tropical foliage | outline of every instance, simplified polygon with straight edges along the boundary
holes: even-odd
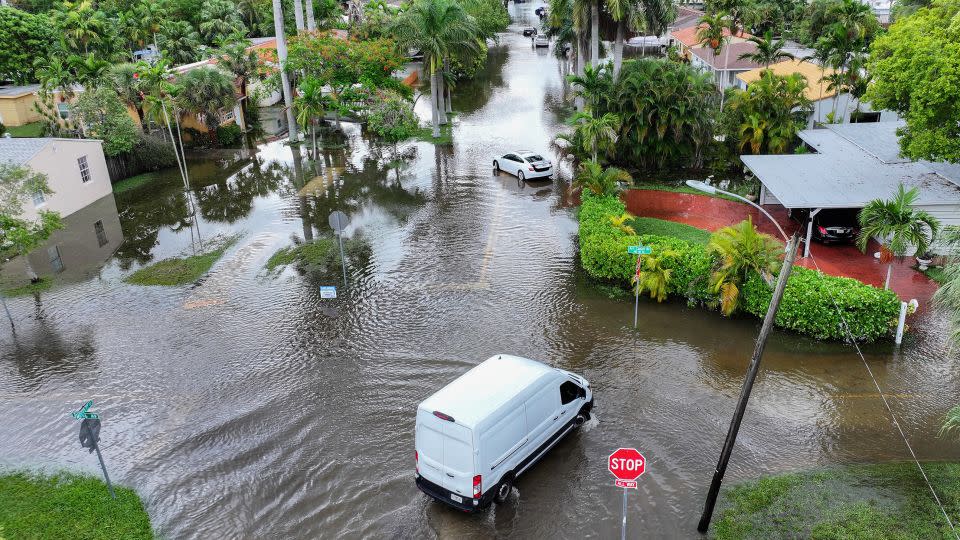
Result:
[[[630,175],[625,171],[621,169],[613,167],[605,168],[596,161],[591,160],[580,163],[574,181],[574,186],[579,189],[583,190],[587,190],[598,196],[608,196],[613,195],[620,191],[619,183],[632,181]]]
[[[749,218],[736,225],[722,228],[713,234],[707,246],[708,252],[716,256],[717,263],[710,282],[712,292],[719,295],[721,311],[725,315],[729,315],[735,311],[738,305],[740,288],[753,272],[772,282],[772,276],[778,272],[781,264],[780,258],[783,254],[782,244],[769,235],[758,232]]]
[[[721,130],[725,136],[725,142],[733,156],[745,153],[753,154],[784,153],[788,151],[795,140],[798,132],[805,127],[807,117],[812,109],[811,101],[804,95],[808,83],[802,75],[780,76],[766,69],[759,79],[751,83],[746,90],[735,89],[731,91],[725,108],[721,116]]]
[[[83,126],[86,137],[102,139],[104,153],[108,156],[114,156],[124,153],[130,152],[139,141],[138,129],[129,115],[126,108],[112,88],[108,87],[100,87],[81,92],[72,108],[79,124]]]
[[[668,295],[668,287],[673,269],[666,266],[669,260],[679,256],[679,252],[668,249],[655,254],[641,255],[640,270],[632,279],[634,292],[639,295],[648,292],[651,299],[656,299],[658,303],[664,301]]]
[[[960,162],[960,23],[960,0],[935,0],[932,5],[898,21],[890,27],[889,33],[880,37],[874,42],[868,67],[873,79],[866,96],[875,106],[896,111],[906,120],[906,127],[900,131],[901,152],[908,158]]]
[[[182,74],[177,81],[175,102],[184,113],[197,115],[207,127],[216,144],[216,130],[221,120],[220,116],[222,110],[232,108],[236,102],[236,96],[233,81],[230,76],[218,68],[210,67],[201,67]]]
[[[716,306],[720,301],[718,293],[713,292],[711,276],[718,263],[716,254],[710,253],[704,245],[668,236],[645,234],[638,236],[625,232],[611,223],[610,216],[621,216],[625,210],[623,203],[613,196],[599,197],[585,191],[578,216],[580,225],[579,238],[581,265],[593,278],[628,286],[635,271],[635,257],[627,253],[627,248],[640,242],[651,247],[654,255],[668,251],[677,252],[677,256],[662,259],[661,268],[672,270],[667,285],[667,294],[685,299],[692,305]],[[845,324],[857,341],[870,341],[890,335],[899,312],[900,301],[893,292],[878,289],[849,278],[829,276],[804,268],[794,266],[775,322],[777,326],[821,339],[840,340],[848,339]],[[767,310],[772,294],[768,279],[749,269],[739,291],[738,304],[742,312],[762,318]]]
[[[0,6],[0,80],[8,80],[18,84],[25,84],[37,81],[34,58],[46,58],[53,36],[49,24],[42,15],[34,15],[12,7]]]
[[[889,264],[885,287],[889,287],[893,258],[903,258],[912,247],[919,254],[925,254],[939,232],[939,220],[925,211],[911,208],[919,196],[918,188],[906,189],[901,184],[896,194],[889,200],[880,199],[871,201],[860,211],[859,219],[861,227],[857,240],[857,247],[865,253],[871,239],[876,238],[881,240],[881,261]]]
[[[36,196],[47,196],[53,194],[46,176],[19,165],[0,163],[0,262],[14,256],[25,256],[48,239],[51,234],[62,227],[59,213],[47,210],[40,210],[36,219],[31,220],[21,217],[25,204]],[[35,282],[38,278],[27,259],[23,257],[28,277]]]
[[[742,60],[749,60],[755,63],[768,67],[772,64],[785,60],[794,58],[794,55],[784,50],[786,43],[784,39],[774,39],[772,30],[768,30],[763,37],[751,36],[747,40],[756,46],[754,51],[741,54],[738,58]]]

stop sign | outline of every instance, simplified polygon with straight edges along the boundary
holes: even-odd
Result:
[[[643,455],[637,450],[633,448],[619,448],[608,457],[608,468],[613,475],[619,480],[631,481],[636,479],[644,473],[646,464]]]

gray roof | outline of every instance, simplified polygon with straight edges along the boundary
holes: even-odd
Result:
[[[744,163],[774,196],[787,208],[860,208],[872,200],[891,197],[902,183],[906,188],[920,187],[916,206],[960,205],[960,165],[908,161],[900,157],[896,129],[904,124],[900,122],[877,123],[832,125],[827,129],[805,130],[800,132],[800,137],[818,152],[817,154],[740,156]]]
[[[755,52],[757,48],[756,44],[748,41],[725,44],[718,54],[714,55],[713,49],[705,46],[694,47],[690,49],[692,53],[711,66],[716,70],[723,71],[730,70],[743,71],[763,67],[763,65],[748,59],[739,59],[741,55]]]
[[[0,137],[0,162],[5,163],[11,163],[15,165],[20,165],[24,164],[28,161],[54,139],[48,138],[12,138]]]
[[[30,85],[15,86],[15,85],[0,86],[0,97],[17,97],[37,92],[40,88],[40,84],[32,84]]]

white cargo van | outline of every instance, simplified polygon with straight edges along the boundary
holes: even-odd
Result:
[[[593,405],[593,396],[588,382],[580,376],[528,359],[507,355],[498,355],[481,363],[422,402],[417,409],[415,441],[416,483],[419,489],[439,501],[468,512],[486,508],[494,501],[500,503],[508,499],[514,480],[537,461],[565,435],[588,419]]]

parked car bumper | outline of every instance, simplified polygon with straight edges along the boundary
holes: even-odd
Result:
[[[547,179],[552,177],[553,172],[552,167],[544,171],[524,171],[524,175],[526,180],[541,179]]]
[[[421,476],[417,474],[416,481],[417,487],[423,492],[438,501],[459,510],[470,513],[481,511],[489,507],[494,493],[492,489],[482,495],[479,500],[468,497],[463,497],[463,502],[459,503],[451,498],[452,491],[429,481],[425,479]]]

